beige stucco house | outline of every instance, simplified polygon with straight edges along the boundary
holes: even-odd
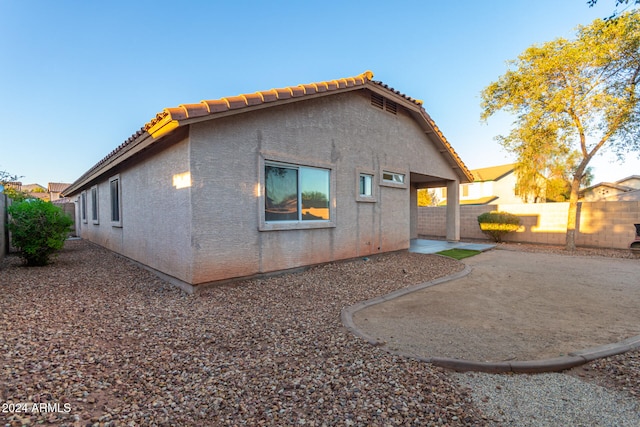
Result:
[[[77,234],[82,237],[148,266],[189,292],[206,283],[409,248],[411,237],[417,237],[417,188],[449,187],[447,238],[459,240],[458,184],[472,181],[472,175],[419,102],[373,79],[371,71],[354,77],[277,89],[167,108],[68,187],[62,196],[74,198],[77,208]]]
[[[461,205],[485,205],[493,203],[510,204],[515,204],[524,203],[523,199],[515,193],[517,178],[515,171],[515,163],[470,170],[474,180],[472,183],[462,183],[460,186],[460,192],[459,201]],[[440,188],[435,190],[435,194],[440,205],[447,205],[447,188]]]

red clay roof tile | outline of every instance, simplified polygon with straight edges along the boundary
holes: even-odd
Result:
[[[263,103],[263,97],[259,94],[261,93],[255,93],[251,94],[246,94],[242,96],[246,99],[247,106],[258,105]]]
[[[247,102],[245,97],[241,95],[236,96],[223,98],[227,100],[229,107],[229,109],[235,109],[242,108],[247,106]]]
[[[270,102],[277,101],[278,99],[278,93],[276,89],[270,89],[272,90],[259,92],[260,93],[262,97],[264,102]]]
[[[293,97],[298,97],[303,96],[305,95],[305,91],[303,87],[301,86],[297,86],[295,87],[291,87],[289,88],[291,92]]]
[[[228,101],[224,98],[222,99],[202,101],[207,107],[209,112],[213,114],[214,113],[222,112],[227,111],[229,110],[229,106]]]
[[[184,104],[180,105],[186,112],[188,117],[190,118],[204,116],[210,114],[206,104],[199,103],[197,104]]]

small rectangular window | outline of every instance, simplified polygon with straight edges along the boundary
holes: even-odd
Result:
[[[121,190],[120,186],[119,177],[114,177],[109,180],[110,194],[110,203],[111,219],[112,225],[117,226],[121,226]]]
[[[99,223],[98,218],[99,220],[98,211],[98,190],[97,186],[95,186],[91,188],[91,203],[92,221],[95,225]]]
[[[384,171],[386,172],[383,172],[383,180],[391,183],[400,184],[404,184],[405,182],[405,176],[404,174],[388,172]]]

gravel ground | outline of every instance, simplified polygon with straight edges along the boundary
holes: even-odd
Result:
[[[395,357],[351,335],[340,323],[340,311],[344,306],[461,269],[457,261],[430,255],[399,253],[316,267],[305,272],[221,286],[190,296],[163,283],[153,275],[110,252],[83,241],[68,241],[54,264],[39,268],[23,268],[15,255],[6,258],[0,268],[0,401],[5,410],[16,410],[15,403],[28,403],[30,412],[34,404],[48,403],[60,412],[0,413],[1,424],[104,425],[415,425],[485,425],[482,415],[470,401],[470,396],[449,373],[421,362]]]
[[[593,384],[565,374],[553,373],[534,375],[493,375],[477,373],[457,374],[461,384],[470,388],[473,398],[480,406],[492,424],[517,427],[596,426],[605,426],[636,427],[640,425],[640,402],[631,396]]]
[[[450,373],[426,364],[388,354],[349,334],[340,324],[340,310],[345,306],[463,269],[457,261],[430,255],[396,253],[313,268],[304,272],[224,285],[190,296],[169,286],[151,274],[106,250],[82,241],[69,241],[54,264],[39,268],[24,268],[16,256],[8,256],[0,265],[0,397],[2,425],[226,425],[408,425],[579,425],[622,425],[633,418],[640,395],[640,355],[637,351],[593,362],[585,367],[562,374],[527,376]],[[596,401],[610,398],[623,403],[625,410],[618,422],[608,423],[589,415]],[[500,249],[564,252],[556,247],[504,244]],[[628,256],[624,251],[580,250],[579,255]],[[29,412],[6,412],[17,403],[28,403]],[[586,398],[587,405],[571,405]]]

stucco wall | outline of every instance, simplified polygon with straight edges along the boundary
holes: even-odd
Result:
[[[91,198],[90,189],[87,190],[87,222],[82,221],[80,213],[77,209],[76,218],[80,236],[183,281],[191,282],[191,232],[190,187],[178,188],[174,185],[174,176],[180,176],[189,170],[189,140],[185,139],[153,155],[146,158],[136,165],[105,176],[98,185],[99,213],[99,225],[92,222]],[[111,223],[109,178],[118,175],[121,189],[121,226],[115,226]]]
[[[479,229],[477,218],[480,214],[494,210],[510,212],[521,217],[523,227],[518,232],[509,234],[505,237],[506,241],[561,245],[565,244],[568,203],[547,203],[545,204],[528,204],[461,206],[461,239],[486,239]],[[621,202],[580,202],[578,212],[579,224],[576,235],[577,246],[626,249],[635,237],[635,228],[633,224],[640,223],[640,201],[623,201]],[[418,212],[418,231],[420,235],[441,237],[445,236],[445,207],[419,207]]]
[[[412,118],[402,111],[396,116],[370,106],[370,97],[352,92],[273,108],[193,125],[190,132],[191,150],[194,260],[194,283],[265,272],[407,248],[410,240],[410,194],[414,189],[378,186],[382,169],[405,173],[408,181],[410,172],[434,175],[453,180],[457,177]],[[330,168],[335,181],[335,191],[331,197],[335,207],[335,227],[298,230],[259,231],[261,159]],[[374,171],[376,203],[357,202],[357,170]]]

